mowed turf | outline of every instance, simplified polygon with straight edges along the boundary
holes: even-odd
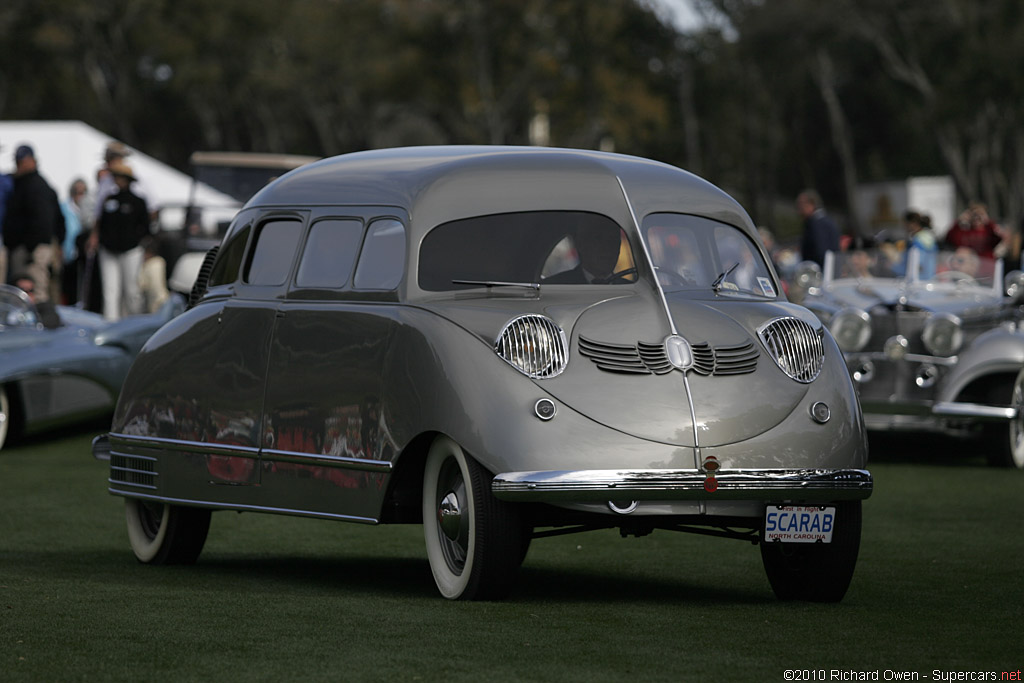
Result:
[[[126,542],[122,500],[106,494],[106,464],[90,458],[90,434],[80,432],[15,445],[0,452],[0,681],[188,680],[245,681],[324,680],[481,681],[784,681],[786,669],[835,671],[916,672],[929,681],[935,672],[1014,672],[1024,667],[1024,472],[987,469],[979,453],[959,458],[934,455],[932,446],[906,458],[899,441],[873,447],[875,494],[864,506],[864,530],[859,565],[846,600],[834,605],[777,602],[765,578],[756,546],[743,542],[667,532],[623,540],[613,530],[533,541],[515,593],[503,603],[454,603],[439,598],[430,576],[419,526],[372,527],[256,514],[216,513],[204,552],[194,567],[154,567],[137,564]]]

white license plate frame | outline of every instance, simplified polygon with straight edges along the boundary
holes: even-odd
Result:
[[[836,506],[778,505],[768,505],[765,511],[763,536],[764,542],[801,543],[832,543],[836,519]]]

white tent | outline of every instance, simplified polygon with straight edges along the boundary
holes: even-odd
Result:
[[[115,139],[80,121],[0,121],[0,172],[13,173],[15,151],[19,145],[28,144],[34,149],[40,174],[50,183],[62,201],[67,198],[70,185],[75,178],[84,178],[92,191],[96,186],[96,171],[102,166],[105,147]],[[132,153],[126,160],[144,187],[151,205],[161,209],[161,223],[165,229],[181,228],[183,220],[183,207],[189,203],[192,180],[189,176],[131,147]],[[231,197],[201,183],[196,189],[195,203],[207,206],[238,207],[238,202]]]

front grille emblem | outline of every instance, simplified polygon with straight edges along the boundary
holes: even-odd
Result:
[[[694,365],[694,357],[692,349],[687,340],[677,335],[673,335],[666,338],[664,345],[666,356],[669,362],[676,368],[685,371]]]

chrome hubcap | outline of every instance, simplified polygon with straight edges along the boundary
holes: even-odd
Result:
[[[460,575],[465,568],[469,546],[469,514],[463,514],[468,502],[466,487],[458,462],[453,458],[448,458],[441,467],[438,475],[437,522],[441,548],[447,565],[454,574]]]
[[[460,532],[462,515],[459,503],[458,496],[453,492],[449,492],[441,501],[438,512],[438,519],[441,530],[448,539],[452,541],[457,541]]]

